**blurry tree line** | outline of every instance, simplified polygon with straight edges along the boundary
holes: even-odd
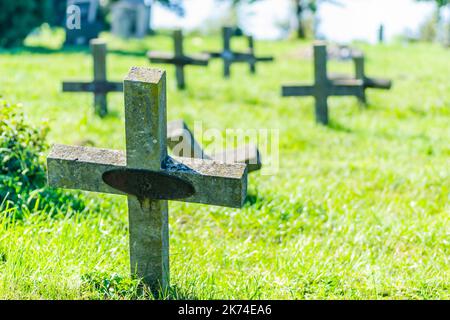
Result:
[[[67,4],[67,0],[19,0],[7,1],[2,0],[0,3],[0,47],[8,47],[20,45],[30,32],[44,23],[48,23],[51,26],[64,26],[65,22]],[[157,2],[181,14],[183,9],[183,0],[152,0],[152,2]],[[108,15],[112,4],[119,0],[100,0],[99,19],[104,21],[107,26],[106,18]]]
[[[449,0],[415,0],[421,2],[434,2],[436,6],[436,10],[430,18],[421,26],[420,35],[420,39],[426,41],[433,41],[437,40],[443,43],[447,46],[450,46],[450,4]]]
[[[65,19],[67,0],[15,0],[13,1],[0,1],[0,47],[5,47],[19,45],[32,30],[45,22],[52,26],[64,26]],[[316,15],[321,4],[328,3],[336,5],[342,5],[338,0],[292,0],[292,15],[295,19],[296,36],[301,39],[314,37],[315,33],[316,19]],[[421,38],[427,40],[435,40],[438,36],[443,39],[448,43],[450,40],[450,15],[449,0],[415,0],[420,1],[436,2],[437,11],[430,21],[422,27]],[[184,0],[148,0],[150,5],[157,2],[182,15],[184,11],[183,6]],[[111,5],[120,0],[100,0],[100,8],[99,17],[108,25],[106,18],[109,14]],[[214,0],[220,2],[229,2],[231,10],[238,10],[239,5],[246,4],[251,4],[262,0]],[[443,14],[446,9],[448,11],[447,17]]]

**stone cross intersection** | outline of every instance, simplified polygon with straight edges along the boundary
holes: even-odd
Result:
[[[282,87],[282,96],[286,97],[297,96],[313,96],[315,99],[315,106],[316,122],[327,125],[329,121],[328,110],[328,96],[355,96],[359,99],[363,99],[364,93],[364,89],[362,80],[351,79],[333,80],[329,80],[327,73],[327,49],[325,44],[321,42],[316,42],[314,45],[314,65],[315,83],[312,85],[292,85]]]
[[[367,102],[365,91],[367,88],[389,90],[392,86],[392,81],[388,79],[376,78],[367,77],[365,71],[365,58],[363,52],[359,52],[352,55],[355,71],[355,76],[353,77],[345,75],[330,75],[330,79],[333,81],[349,80],[354,79],[363,81],[364,92],[362,97],[358,97],[362,103],[366,104]]]
[[[236,149],[231,149],[211,155],[207,155],[194,137],[192,132],[183,120],[176,120],[168,123],[168,139],[167,143],[173,154],[177,156],[183,157],[200,158],[214,160],[226,163],[243,163],[247,164],[248,170],[249,173],[261,169],[262,165],[260,153],[257,147],[253,144],[247,144]]]
[[[54,187],[123,195],[127,195],[128,205],[131,274],[140,278],[154,292],[167,289],[169,285],[169,244],[168,221],[168,200],[173,200],[238,208],[242,206],[247,193],[247,169],[245,164],[226,164],[204,159],[169,157],[167,153],[166,81],[165,72],[157,69],[139,68],[133,67],[124,81],[126,152],[86,147],[57,145],[53,146],[47,160],[49,185]]]
[[[224,77],[229,78],[231,74],[231,65],[234,63],[248,63],[250,67],[250,71],[252,74],[256,73],[256,62],[269,62],[275,59],[272,57],[259,57],[255,56],[254,44],[254,40],[252,36],[248,37],[249,48],[247,52],[236,52],[232,50],[231,45],[231,40],[234,33],[233,28],[229,27],[225,27],[222,29],[223,41],[223,52],[209,52],[212,58],[219,58],[223,59],[224,63]]]
[[[148,52],[147,55],[149,59],[152,63],[171,64],[175,65],[176,69],[176,73],[177,85],[179,89],[185,89],[186,85],[184,71],[184,67],[188,65],[199,66],[207,66],[209,61],[209,55],[205,54],[200,54],[188,56],[184,54],[183,43],[183,36],[181,30],[175,30],[173,34],[174,46],[174,54],[164,52],[152,51]]]
[[[108,113],[107,102],[107,96],[108,92],[123,92],[123,83],[119,82],[109,82],[107,79],[107,69],[106,65],[107,45],[103,40],[97,39],[92,39],[90,43],[93,59],[93,64],[94,80],[91,82],[63,82],[63,92],[90,92],[94,93],[94,106],[96,114],[103,117]]]

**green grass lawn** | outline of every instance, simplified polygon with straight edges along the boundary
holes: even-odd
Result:
[[[369,91],[369,108],[361,108],[355,98],[330,98],[331,126],[325,127],[314,124],[313,98],[280,98],[281,84],[299,81],[313,81],[312,62],[304,57],[311,43],[293,41],[257,42],[257,53],[275,55],[276,63],[258,65],[257,76],[250,76],[247,65],[233,66],[231,80],[223,80],[221,61],[213,61],[208,68],[189,67],[187,71],[188,90],[177,92],[173,66],[166,66],[168,83],[168,120],[184,118],[191,127],[195,121],[203,121],[204,128],[280,129],[280,169],[276,175],[267,176],[256,173],[249,176],[250,199],[241,210],[175,202],[170,203],[170,230],[171,298],[206,299],[442,299],[450,296],[450,50],[431,44],[360,45],[367,55],[367,73],[372,76],[391,78],[395,84],[391,91]],[[0,299],[117,299],[142,298],[129,276],[126,198],[88,193],[88,199],[102,208],[85,214],[51,218],[43,212],[37,212],[13,223],[0,213]],[[47,121],[50,127],[49,143],[77,144],[88,139],[97,147],[124,149],[123,97],[119,92],[109,95],[110,115],[103,120],[93,115],[91,94],[61,93],[61,80],[91,79],[91,59],[88,52],[60,51],[61,33],[26,40],[29,47],[0,51],[0,92],[5,100],[22,103],[27,119],[37,126]],[[171,49],[171,39],[162,35],[148,38],[143,41],[122,41],[103,34],[109,40],[108,73],[110,80],[122,81],[131,66],[150,66],[143,53],[149,49],[160,50]],[[220,38],[188,37],[185,50],[192,52],[220,48]],[[330,71],[352,72],[352,64],[332,61]],[[237,47],[246,44],[240,40]]]

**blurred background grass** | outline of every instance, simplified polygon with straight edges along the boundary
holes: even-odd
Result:
[[[325,127],[314,124],[313,98],[281,98],[281,84],[313,80],[312,62],[306,57],[312,43],[296,39],[276,42],[257,42],[258,55],[275,55],[276,63],[258,64],[256,76],[249,75],[246,65],[233,66],[231,80],[222,79],[222,62],[213,60],[208,68],[187,67],[187,91],[177,92],[173,66],[158,66],[167,70],[168,88],[168,120],[184,118],[191,127],[195,121],[203,121],[203,128],[280,129],[280,172],[273,176],[262,176],[258,173],[249,176],[249,200],[242,210],[170,202],[171,283],[170,298],[280,298],[335,299],[388,298],[449,298],[450,204],[450,125],[450,52],[438,45],[420,44],[358,45],[366,52],[367,75],[391,78],[395,84],[391,91],[369,91],[369,107],[363,110],[354,98],[330,98],[331,126]],[[85,215],[55,219],[38,212],[21,222],[0,221],[0,298],[140,298],[134,282],[129,279],[126,199],[119,197],[89,194],[88,198],[100,203],[102,209]],[[103,120],[93,115],[92,94],[61,93],[61,80],[88,80],[92,77],[90,53],[58,49],[64,33],[47,31],[41,36],[28,38],[25,47],[0,51],[0,90],[4,99],[22,103],[25,114],[36,127],[47,121],[51,129],[49,139],[51,143],[77,144],[88,139],[97,147],[124,149],[123,98],[121,94],[109,94],[110,115]],[[146,50],[172,50],[172,39],[165,34],[149,37],[142,41],[122,41],[106,33],[101,36],[108,40],[108,78],[120,82],[132,66],[150,66],[144,54]],[[221,38],[189,36],[185,42],[186,52],[190,53],[221,48]],[[351,63],[331,61],[330,72],[353,72]],[[245,48],[245,40],[236,40],[236,48]]]

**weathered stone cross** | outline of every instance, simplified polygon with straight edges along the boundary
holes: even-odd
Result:
[[[231,149],[211,155],[207,155],[202,148],[187,125],[183,120],[175,120],[168,123],[167,130],[168,145],[172,152],[175,156],[208,159],[228,163],[243,163],[247,164],[248,170],[249,173],[261,169],[262,165],[260,153],[256,145],[252,144],[247,144],[236,149]]]
[[[109,82],[107,79],[107,69],[106,65],[107,45],[103,40],[97,39],[92,39],[90,43],[93,59],[94,80],[91,82],[63,82],[63,92],[90,92],[94,93],[94,106],[96,114],[102,117],[108,113],[107,104],[107,96],[108,92],[123,92],[123,83],[119,82]]]
[[[328,96],[355,96],[361,99],[364,94],[364,90],[362,80],[356,80],[352,79],[344,80],[330,80],[327,75],[327,52],[326,45],[321,42],[316,42],[314,45],[314,63],[315,83],[312,85],[305,85],[283,86],[282,89],[282,96],[288,97],[293,96],[314,96],[315,100],[315,106],[316,122],[327,125],[329,121],[328,112]]]
[[[57,145],[53,147],[47,161],[48,165],[48,182],[49,186],[112,194],[127,195],[128,205],[131,273],[140,278],[155,292],[159,289],[166,289],[169,284],[168,200],[173,200],[240,208],[245,200],[247,189],[247,169],[245,164],[224,164],[208,160],[172,157],[167,156],[166,84],[165,72],[158,69],[140,68],[132,68],[124,82],[126,138],[126,152],[85,147]]]
[[[252,36],[248,37],[249,48],[248,52],[244,52],[244,53],[232,51],[231,46],[231,41],[234,32],[232,27],[225,27],[222,29],[223,43],[223,52],[209,52],[212,58],[219,58],[223,59],[224,63],[224,77],[228,78],[231,74],[231,65],[234,63],[248,63],[250,67],[250,71],[252,74],[256,73],[256,62],[267,62],[275,60],[273,57],[256,57],[254,49],[254,41]]]
[[[376,78],[367,77],[365,73],[365,58],[363,52],[358,52],[353,54],[352,58],[354,63],[355,73],[354,78],[350,76],[340,75],[330,75],[331,80],[348,80],[353,79],[362,80],[364,89],[363,95],[360,97],[358,97],[362,103],[366,104],[367,102],[365,91],[367,88],[390,90],[392,86],[392,81],[388,79]]]
[[[173,34],[174,46],[174,54],[162,52],[155,51],[151,51],[147,53],[149,60],[153,63],[171,64],[175,65],[176,69],[176,73],[177,85],[179,89],[184,89],[186,86],[184,72],[184,68],[186,65],[203,66],[207,66],[209,61],[209,55],[205,54],[200,54],[188,56],[184,54],[183,45],[183,36],[181,30],[175,30]]]

